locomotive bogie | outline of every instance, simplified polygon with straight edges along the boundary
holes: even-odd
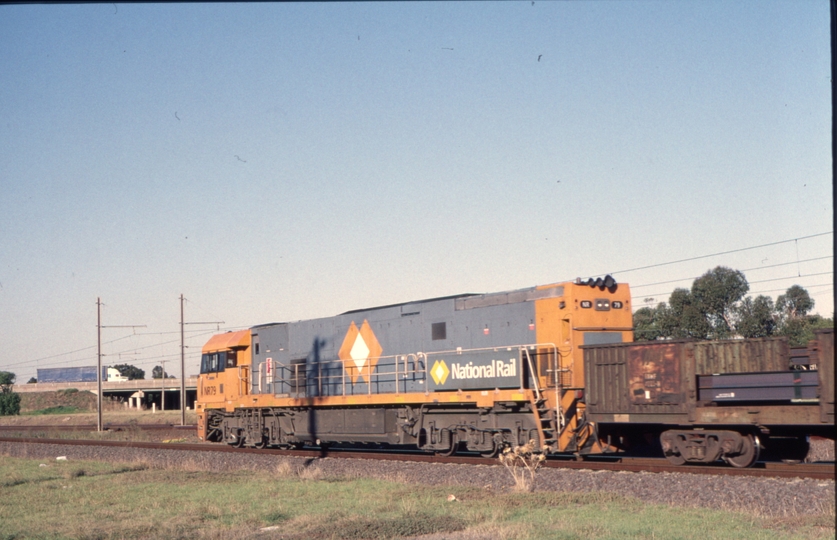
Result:
[[[736,431],[718,430],[669,430],[661,433],[660,440],[664,456],[671,462],[677,465],[681,465],[687,462],[704,463],[712,463],[721,459],[738,468],[748,467],[754,463],[758,457],[761,448],[758,436],[751,433],[740,433]]]
[[[414,447],[422,450],[446,454],[460,450],[494,455],[506,445],[521,445],[532,439],[538,440],[538,431],[528,405],[500,404],[490,408],[482,408],[466,403],[460,405],[404,407],[391,406],[342,408],[272,408],[264,409],[242,408],[229,413],[219,410],[209,411],[209,423],[215,427],[208,434],[208,440],[226,441],[229,445],[259,447],[267,446],[288,448],[305,445],[364,444],[372,443],[389,447]]]

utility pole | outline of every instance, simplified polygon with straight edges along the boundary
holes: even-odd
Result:
[[[162,374],[161,378],[163,383],[162,387],[161,396],[161,411],[164,412],[165,410],[165,389],[166,377],[165,364],[168,360],[161,360]]]
[[[97,297],[97,335],[98,339],[97,370],[97,431],[103,431],[102,410],[103,401],[102,382],[102,361],[101,338],[101,330],[104,328],[145,328],[147,325],[133,325],[111,326],[103,326],[101,323],[101,306],[103,305],[99,297]]]
[[[180,318],[181,340],[181,386],[180,391],[181,425],[186,426],[186,420],[185,414],[186,406],[185,380],[186,378],[185,367],[185,332],[184,328],[186,324],[215,324],[217,325],[224,324],[224,321],[204,322],[190,322],[188,323],[184,321],[184,303],[185,299],[183,294],[180,295]]]

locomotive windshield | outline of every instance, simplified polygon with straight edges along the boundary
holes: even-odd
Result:
[[[222,352],[203,354],[201,360],[201,374],[222,372],[227,368],[236,367],[237,363],[237,355],[236,351],[228,351],[226,352]]]

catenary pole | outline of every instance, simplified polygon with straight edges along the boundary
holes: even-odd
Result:
[[[186,397],[185,386],[186,373],[185,372],[185,333],[184,329],[186,324],[215,324],[217,325],[224,324],[224,321],[200,322],[185,322],[184,317],[184,303],[185,299],[183,293],[180,296],[180,316],[181,338],[181,388],[180,392],[181,398],[181,425],[186,425],[185,412]]]
[[[180,393],[181,403],[180,407],[181,411],[181,425],[185,427],[186,421],[185,408],[186,404],[185,381],[186,377],[185,368],[185,356],[184,307],[184,297],[182,293],[180,296],[180,318],[181,340],[181,382]]]
[[[97,367],[97,431],[100,432],[103,430],[102,410],[102,399],[103,395],[102,390],[102,364],[101,341],[101,304],[100,297],[97,297],[97,338],[98,342]]]
[[[101,329],[105,328],[145,328],[147,325],[131,325],[103,326],[101,323],[101,309],[102,303],[100,297],[97,297],[97,340],[98,344],[97,351],[97,431],[103,431],[102,409],[103,405],[102,369]]]

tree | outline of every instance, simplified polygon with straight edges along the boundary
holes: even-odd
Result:
[[[806,346],[808,342],[814,338],[814,330],[822,328],[834,328],[834,318],[824,318],[817,314],[809,315],[815,304],[814,300],[810,296],[807,290],[796,284],[787,289],[786,293],[778,297],[776,304],[777,317],[779,321],[777,334],[788,338],[789,344],[796,347]]]
[[[709,336],[713,338],[723,338],[732,337],[735,327],[735,320],[736,304],[741,301],[749,290],[749,285],[742,272],[725,267],[718,266],[695,280],[692,286],[691,293],[693,303],[706,320],[710,328]]]
[[[649,341],[656,340],[663,337],[657,321],[657,309],[650,307],[642,307],[633,314],[634,338],[637,341]]]
[[[113,367],[118,370],[123,377],[127,377],[129,381],[130,380],[144,380],[145,371],[134,366],[126,364],[121,364],[119,365],[114,365]]]
[[[668,304],[662,302],[655,308],[643,307],[634,314],[634,332],[636,341],[663,339],[719,339],[736,337],[757,338],[778,335],[787,336],[791,346],[805,346],[814,336],[814,330],[821,328],[834,328],[833,318],[826,319],[818,315],[808,315],[814,306],[814,301],[803,287],[794,285],[778,298],[775,305],[770,297],[760,295],[755,298],[744,296],[750,288],[745,276],[739,271],[719,266],[696,279],[690,289],[678,288],[671,293]],[[647,304],[654,299],[646,299]]]
[[[160,379],[169,378],[168,374],[164,372],[162,366],[155,366],[152,370],[152,379]]]
[[[0,371],[0,416],[11,415],[17,415],[20,411],[20,395],[12,391],[12,387],[16,378],[15,374],[10,372]]]
[[[36,377],[31,377],[30,378],[27,382],[27,384],[34,384],[38,382]]]
[[[4,371],[0,371],[0,392],[4,393],[11,392],[11,388],[14,383],[16,376],[14,373]]]
[[[662,324],[664,332],[677,339],[689,338],[698,339],[707,339],[712,330],[705,313],[691,292],[687,289],[679,288],[673,291],[669,300],[669,307],[661,317]]]
[[[782,295],[777,298],[776,309],[789,319],[800,317],[805,317],[813,308],[815,303],[806,290],[799,285],[793,285]]]
[[[761,295],[755,298],[747,297],[734,307],[734,312],[737,320],[735,325],[735,329],[738,334],[745,338],[759,338],[772,336],[777,326],[777,319],[773,302],[771,298]]]

